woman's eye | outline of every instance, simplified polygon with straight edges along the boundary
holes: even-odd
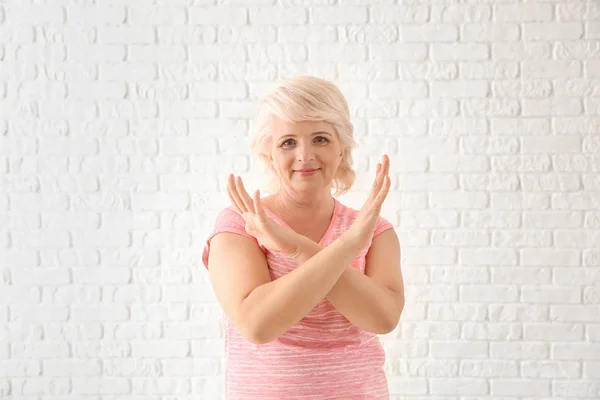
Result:
[[[284,146],[289,146],[293,145],[293,140],[291,139],[289,139],[285,141],[281,144]]]
[[[326,143],[330,141],[327,138],[323,137],[317,137],[316,140],[321,143]]]

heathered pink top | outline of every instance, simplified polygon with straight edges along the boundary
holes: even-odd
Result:
[[[389,399],[387,380],[383,370],[385,355],[381,344],[376,334],[361,330],[349,322],[327,299],[323,299],[310,313],[278,338],[266,344],[258,345],[247,341],[228,318],[224,315],[225,354],[226,360],[225,383],[227,400],[333,399],[357,400],[374,399]],[[289,256],[269,251],[245,231],[245,221],[230,206],[221,211],[217,217],[214,229],[207,240],[202,257],[204,264],[207,268],[211,237],[221,232],[231,232],[248,237],[255,241],[265,253],[271,278],[275,280],[296,268],[297,264]],[[348,229],[357,216],[358,211],[346,206],[335,200],[333,216],[330,225],[319,244],[326,247]],[[366,255],[371,243],[351,261],[351,266],[364,272]],[[381,216],[373,237],[393,226]],[[287,224],[271,211],[265,208],[268,215],[280,225],[289,228]]]

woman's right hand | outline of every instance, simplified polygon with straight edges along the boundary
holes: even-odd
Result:
[[[373,233],[378,222],[382,205],[389,191],[391,183],[389,175],[389,166],[390,162],[388,156],[384,154],[382,158],[382,162],[377,164],[377,174],[368,198],[359,212],[356,219],[345,234],[361,249],[365,247],[370,243]]]
[[[227,192],[234,208],[245,219],[245,230],[263,244],[264,247],[273,252],[281,252],[292,256],[298,251],[298,247],[301,240],[301,235],[290,229],[287,229],[281,226],[267,216],[263,208],[259,190],[255,191],[252,199],[243,185],[241,177],[230,174],[228,182]]]

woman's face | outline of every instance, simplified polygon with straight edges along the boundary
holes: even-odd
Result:
[[[271,153],[272,163],[281,180],[282,190],[290,189],[295,192],[301,192],[308,194],[329,188],[332,181],[342,160],[343,150],[333,125],[326,122],[309,121],[297,122],[287,122],[274,117],[271,126],[272,130]]]

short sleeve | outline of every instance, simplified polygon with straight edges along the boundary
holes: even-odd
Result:
[[[245,231],[245,222],[242,216],[240,215],[230,207],[224,209],[217,215],[214,227],[212,231],[206,240],[202,255],[202,261],[205,267],[208,268],[208,260],[210,249],[210,242],[214,236],[219,233],[226,232],[238,234],[249,238],[258,244],[257,240]]]
[[[386,230],[391,229],[393,229],[393,225],[386,219],[383,217],[381,215],[374,231],[373,236],[374,237]]]

